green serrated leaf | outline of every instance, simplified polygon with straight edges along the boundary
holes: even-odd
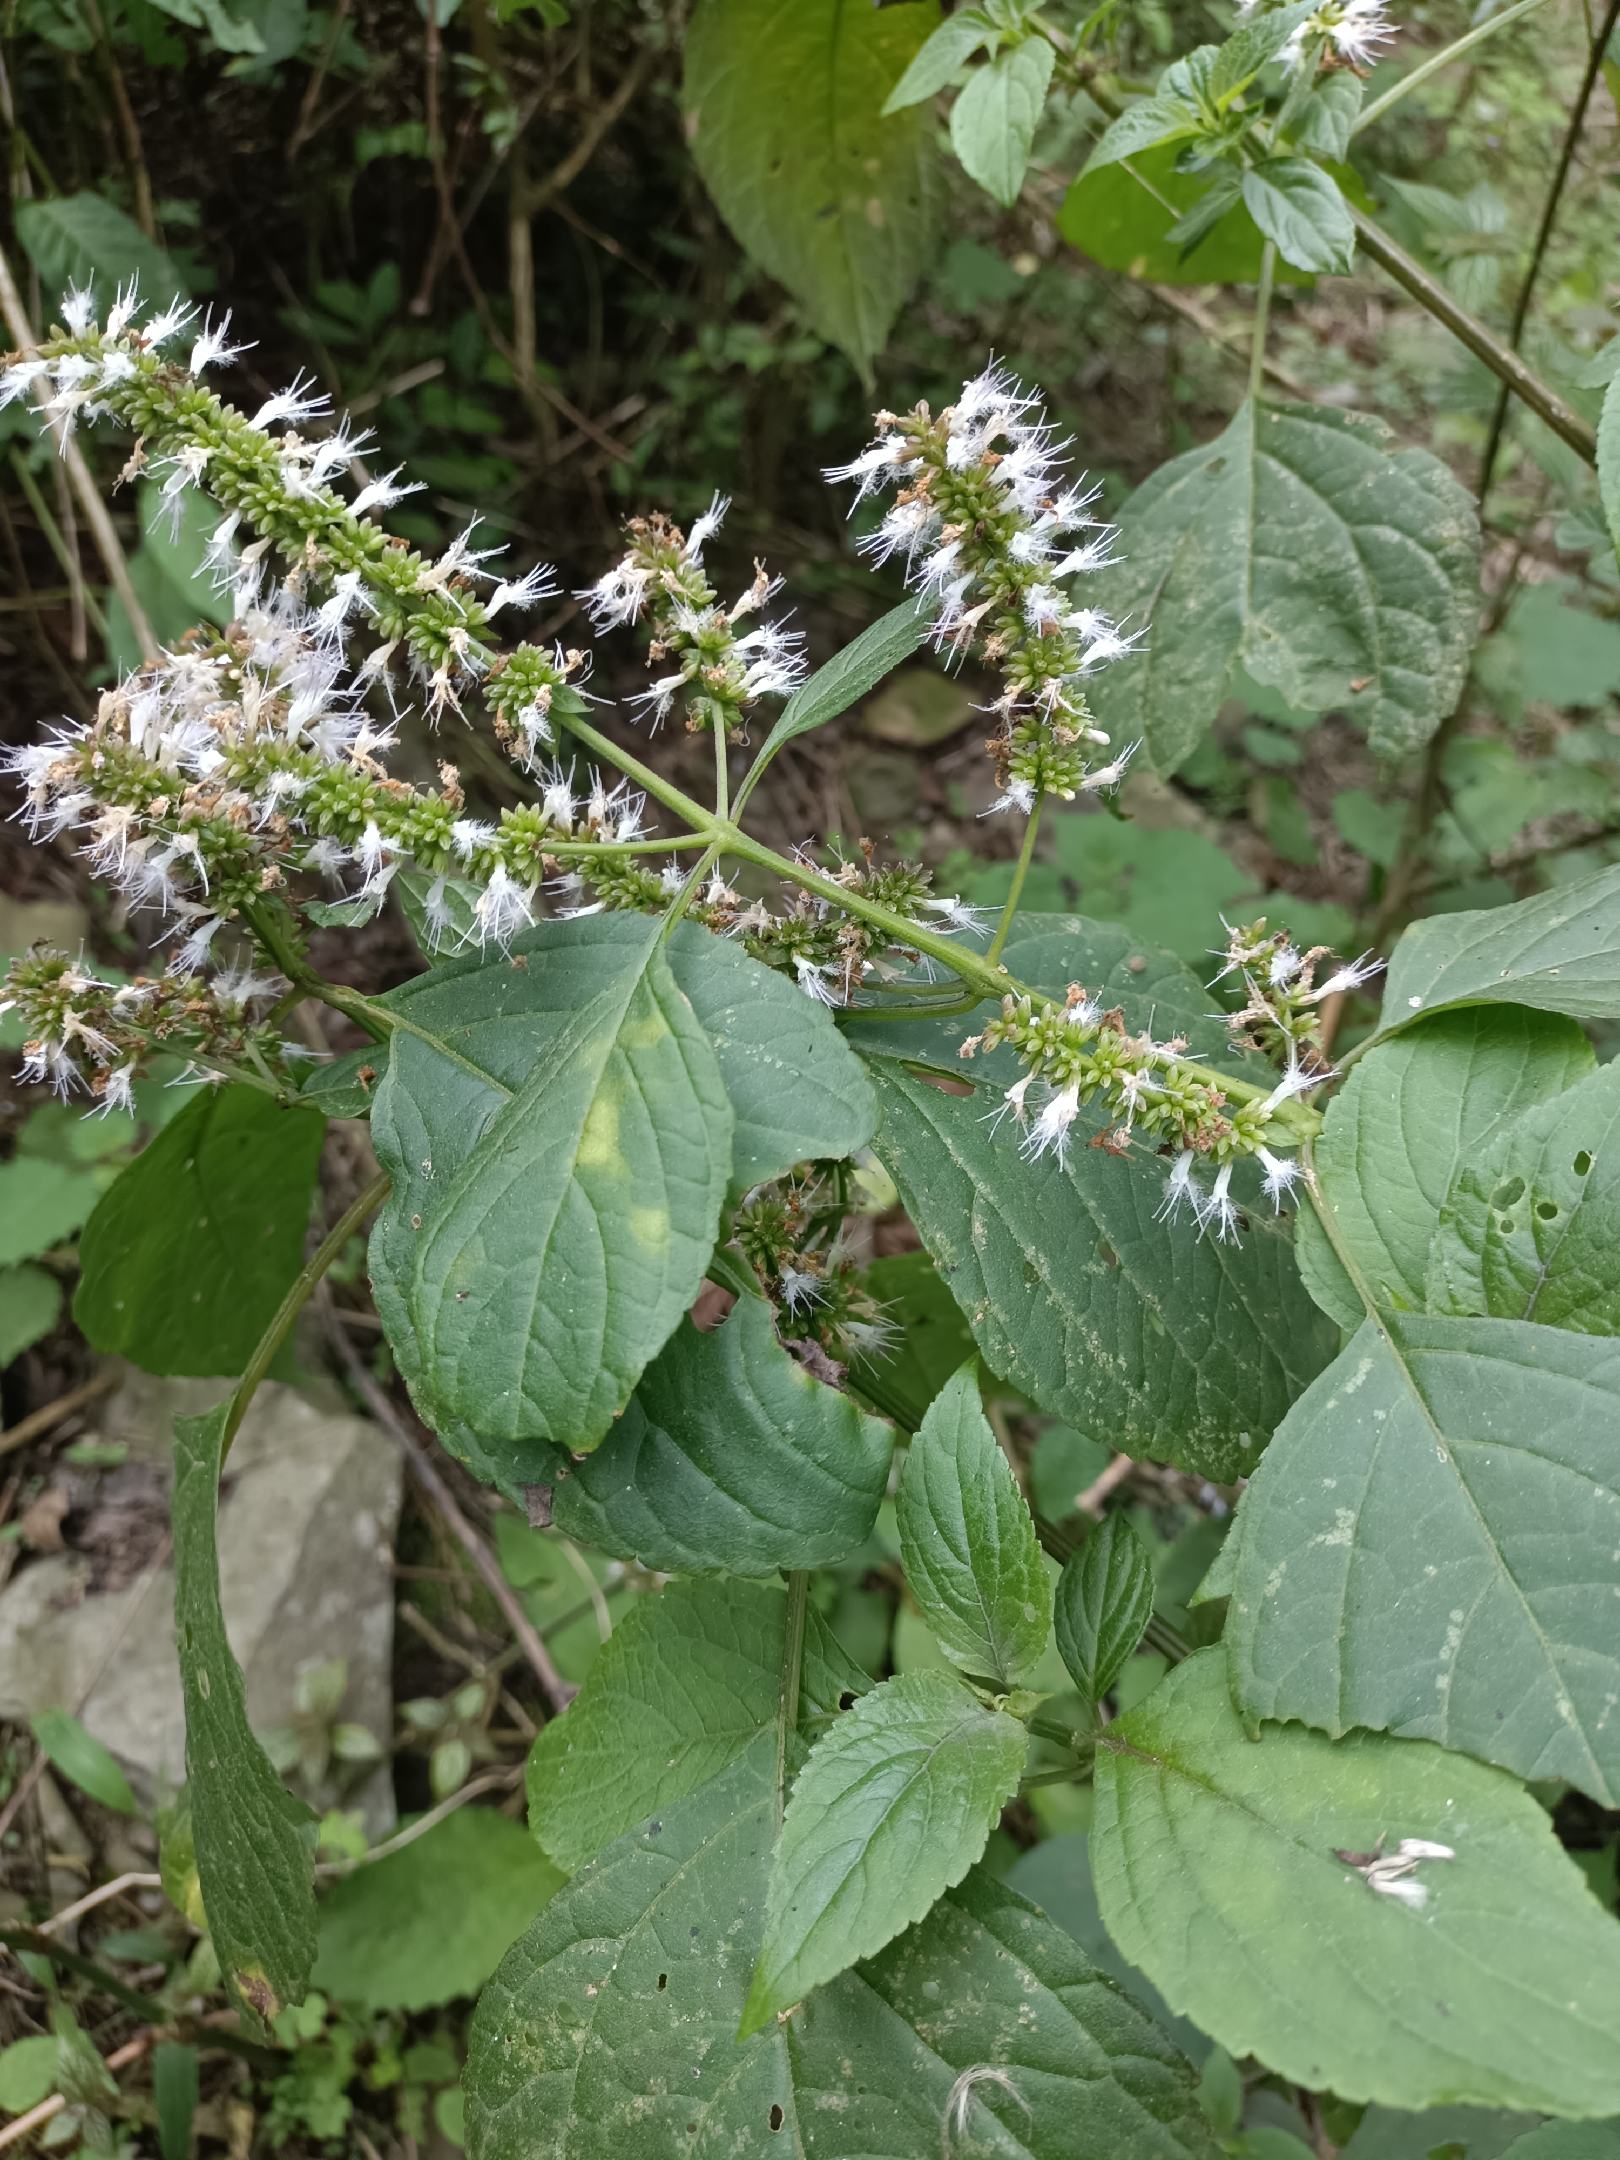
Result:
[[[1091,695],[1101,721],[1120,739],[1142,738],[1161,773],[1175,771],[1203,738],[1240,667],[1303,712],[1341,710],[1365,728],[1375,753],[1390,758],[1420,747],[1457,702],[1478,621],[1479,533],[1473,502],[1444,466],[1426,451],[1397,447],[1390,429],[1366,415],[1278,404],[1244,405],[1217,440],[1168,463],[1139,488],[1120,511],[1122,561],[1099,573],[1095,596],[1113,614],[1151,620],[1146,646],[1099,675]],[[1286,549],[1273,544],[1279,530],[1292,536]]]
[[[0,2049],[0,2108],[12,2115],[24,2114],[51,2093],[55,2085],[58,2049],[54,2035],[42,2034],[21,2038]]]
[[[1386,1035],[1447,1006],[1502,1002],[1594,1019],[1620,1018],[1620,866],[1611,866],[1510,906],[1432,916],[1409,927],[1396,947],[1387,973],[1380,1032]]]
[[[1231,1245],[1177,1234],[1154,1219],[1163,1197],[1163,1166],[1152,1157],[1115,1158],[1085,1145],[1090,1130],[1077,1127],[1066,1164],[1028,1161],[1012,1136],[989,1130],[985,1097],[952,1095],[885,1061],[872,1061],[884,1117],[876,1147],[991,1370],[1045,1410],[1134,1454],[1153,1456],[1221,1480],[1249,1473],[1266,1436],[1294,1397],[1332,1353],[1332,1332],[1300,1288],[1288,1237],[1257,1212],[1243,1241]]]
[[[1339,69],[1323,75],[1303,104],[1294,131],[1294,138],[1302,148],[1313,151],[1330,163],[1341,164],[1348,158],[1350,145],[1364,100],[1366,86],[1360,76],[1350,70]]]
[[[921,1918],[945,1891],[960,1882],[980,1855],[1024,1768],[1029,1737],[1017,1718],[987,1707],[949,1676],[921,1669],[886,1681],[866,1695],[817,1742],[795,1782],[772,1865],[763,1942],[737,2036],[744,2039],[857,1961],[872,1955]]]
[[[1006,1692],[1030,1675],[1045,1651],[1051,1628],[1047,1578],[1032,1517],[981,1406],[977,1363],[972,1361],[954,1376],[931,1405],[908,1452],[897,1501],[897,1524],[906,1583],[933,1635],[952,1665]]]
[[[1432,1252],[1453,1180],[1523,1109],[1556,1096],[1592,1071],[1593,1053],[1583,1032],[1570,1020],[1503,1005],[1447,1013],[1375,1050],[1360,1062],[1329,1106],[1314,1153],[1320,1194],[1338,1236],[1382,1309],[1423,1311]],[[1358,1327],[1364,1314],[1362,1299],[1312,1210],[1302,1209],[1295,1233],[1301,1273],[1314,1298],[1344,1327]]]
[[[774,1824],[774,1746],[766,1737],[719,1777],[617,1842],[555,1898],[485,1990],[472,2026],[466,2082],[471,2160],[599,2160],[608,2152],[648,2160],[721,2160],[721,2155],[801,2151],[817,2160],[868,2160],[875,2152],[933,2160],[953,2101],[963,2107],[961,2160],[976,2151],[1035,2160],[1216,2160],[1185,2062],[1129,1998],[1026,1901],[977,1870],[886,1952],[819,1990],[788,2023],[776,2022],[739,2046],[734,2038],[759,1940]]]
[[[1098,1749],[1091,1853],[1103,1917],[1120,1950],[1235,2057],[1256,2056],[1282,2078],[1345,2098],[1417,2109],[1450,2101],[1603,2114],[1620,2106],[1620,1934],[1560,1847],[1545,1810],[1507,1775],[1425,1743],[1360,1732],[1337,1742],[1296,1726],[1267,1727],[1256,1744],[1231,1706],[1221,1650],[1212,1648],[1175,1667],[1144,1704],[1106,1730]],[[1340,1855],[1395,1851],[1407,1839],[1450,1846],[1453,1859],[1426,1858],[1405,1879],[1425,1894],[1421,1905],[1372,1889],[1363,1870]]]
[[[326,1121],[310,1109],[286,1108],[253,1088],[232,1085],[199,1093],[118,1178],[87,1222],[80,1245],[81,1274],[73,1316],[97,1349],[120,1354],[153,1374],[218,1376],[242,1369],[300,1267]]]
[[[595,1452],[579,1463],[561,1462],[553,1493],[554,1521],[564,1533],[657,1571],[761,1576],[840,1561],[868,1537],[885,1491],[893,1445],[893,1430],[795,1362],[777,1340],[773,1309],[759,1297],[743,1297],[721,1327],[704,1333],[685,1321],[644,1374],[627,1409]]]
[[[1610,1616],[1620,1594],[1620,1460],[1612,1443],[1620,1408],[1620,1346],[1532,1323],[1412,1315],[1366,1325],[1279,1427],[1239,1510],[1237,1557],[1225,1637],[1236,1696],[1253,1716],[1295,1717],[1337,1734],[1358,1725],[1441,1742],[1535,1779],[1564,1779],[1609,1805],[1620,1791],[1620,1731],[1610,1697],[1620,1698],[1620,1638]]]
[[[1082,178],[1160,145],[1199,134],[1202,124],[1196,108],[1185,100],[1162,91],[1130,105],[1111,122],[1092,149],[1082,170]]]
[[[547,1853],[570,1874],[655,1810],[669,1808],[726,1770],[761,1735],[773,1731],[780,1716],[787,1600],[778,1586],[723,1580],[678,1583],[635,1600],[594,1663],[581,1692],[565,1713],[544,1726],[528,1758],[527,1783],[531,1830]],[[812,1607],[802,1658],[800,1724],[807,1737],[827,1727],[845,1698],[861,1695],[872,1683],[847,1657]]]
[[[283,1787],[248,1724],[242,1674],[229,1646],[220,1599],[217,1541],[217,1500],[222,1451],[231,1405],[229,1400],[207,1414],[176,1420],[172,1514],[175,1561],[175,1613],[185,1718],[190,1830],[209,1931],[229,1993],[251,2020],[267,2029],[278,2012],[303,2000],[316,1951],[312,1813]]]
[[[921,646],[928,633],[933,611],[925,601],[907,600],[869,626],[799,687],[787,702],[766,740],[760,759],[768,759],[786,742],[820,727],[841,716]]]
[[[1084,1700],[1098,1703],[1108,1692],[1139,1643],[1155,1606],[1152,1566],[1142,1542],[1123,1513],[1110,1514],[1089,1533],[1082,1549],[1065,1563],[1055,1597],[1056,1638],[1062,1659]]]
[[[1590,1334],[1620,1334],[1620,1288],[1612,1262],[1620,1243],[1620,1065],[1609,1064],[1559,1095],[1514,1117],[1460,1163],[1451,1182],[1429,1257],[1427,1291],[1429,1309],[1450,1314],[1518,1318]]]
[[[1209,77],[1211,94],[1224,106],[1282,49],[1294,32],[1314,12],[1315,0],[1293,0],[1291,4],[1270,11],[1242,24],[1219,48]]]
[[[979,9],[966,9],[949,17],[929,35],[908,66],[883,106],[884,117],[931,98],[949,86],[964,65],[982,48],[993,43],[997,33]]]
[[[1243,173],[1242,198],[1260,231],[1275,244],[1282,257],[1296,267],[1312,273],[1348,271],[1355,248],[1355,226],[1338,184],[1312,160],[1298,157],[1267,158]]]
[[[732,1117],[715,1052],[667,964],[658,924],[633,923],[634,939],[596,949],[597,967],[570,977],[571,990],[521,1087],[469,1127],[465,1113],[469,1084],[489,1099],[498,1092],[432,1037],[397,1030],[371,1120],[378,1157],[394,1178],[384,1239],[373,1239],[373,1277],[405,1265],[381,1311],[392,1340],[401,1318],[415,1339],[408,1354],[436,1411],[500,1442],[545,1438],[577,1452],[595,1448],[695,1296],[709,1258],[730,1169]]]
[[[340,1878],[322,1900],[313,1984],[329,1997],[362,2010],[418,2012],[478,1992],[506,1951],[565,1880],[521,1826],[489,1808],[467,1806],[391,1855],[362,1864]]]
[[[1071,186],[1059,213],[1059,229],[1066,240],[1098,264],[1140,280],[1173,284],[1253,283],[1258,278],[1265,242],[1241,203],[1241,187],[1226,188],[1226,167],[1214,183],[1226,199],[1214,226],[1190,250],[1180,235],[1212,190],[1208,169],[1184,172],[1177,167],[1182,145],[1172,139],[1133,154],[1128,161],[1084,171]],[[1280,284],[1309,284],[1307,275],[1281,263],[1276,274]]]
[[[930,115],[921,104],[884,118],[888,90],[939,21],[935,0],[910,0],[878,10],[828,0],[703,0],[686,35],[683,98],[695,161],[710,193],[744,249],[796,296],[817,328],[867,373],[931,250],[937,222],[938,178]]]
[[[111,1751],[90,1733],[78,1718],[61,1709],[46,1709],[35,1714],[30,1723],[37,1744],[56,1769],[102,1805],[126,1816],[137,1812],[136,1802],[124,1773]]]
[[[951,143],[967,175],[1006,208],[1017,202],[1035,133],[1046,100],[1057,55],[1045,36],[1034,35],[1005,48],[973,72],[951,110]]]
[[[99,194],[84,190],[73,195],[18,202],[15,223],[18,240],[40,278],[48,298],[47,315],[51,320],[59,298],[72,286],[93,286],[104,306],[118,287],[134,277],[146,302],[157,308],[187,294],[187,288],[166,251],[115,205]]]
[[[672,969],[716,1055],[733,1111],[732,1176],[736,1190],[779,1176],[803,1158],[843,1158],[868,1142],[877,1112],[859,1064],[828,1014],[787,979],[699,925],[682,923],[665,949]],[[509,955],[470,954],[437,966],[379,1000],[456,1060],[474,1093],[480,1079],[487,1090],[480,1109],[469,1104],[470,1115],[487,1117],[521,1085],[544,1046],[593,986],[645,938],[645,926],[632,915],[612,915],[541,926],[514,941]],[[303,1092],[331,1115],[365,1115],[372,1096],[358,1081],[359,1068],[380,1062],[375,1047],[322,1067]]]

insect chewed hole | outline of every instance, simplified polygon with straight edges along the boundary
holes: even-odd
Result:
[[[1576,1175],[1583,1178],[1587,1176],[1592,1168],[1593,1158],[1589,1151],[1581,1150],[1576,1154],[1573,1164],[1573,1168]]]
[[[845,1711],[852,1707],[856,1699],[855,1691],[849,1689],[845,1689],[840,1692],[837,1706],[840,1711]]]
[[[779,2132],[783,2126],[785,2118],[782,2106],[778,2103],[773,2103],[770,2109],[768,2118],[769,2126],[772,2132]]]
[[[1522,1177],[1515,1177],[1497,1189],[1493,1196],[1493,1205],[1503,1209],[1511,1208],[1522,1198],[1525,1191],[1525,1182]]]
[[[660,1973],[657,1977],[656,1986],[658,1991],[662,1992],[667,1989],[668,1979],[667,1973]]]
[[[1536,1204],[1536,1213],[1539,1218],[1546,1221],[1555,1220],[1561,1211],[1557,1203],[1553,1201],[1544,1199]]]

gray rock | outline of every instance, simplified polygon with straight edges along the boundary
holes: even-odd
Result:
[[[261,1387],[228,1460],[220,1516],[221,1592],[231,1644],[244,1670],[250,1719],[259,1731],[291,1723],[299,1672],[334,1657],[345,1660],[348,1675],[339,1717],[370,1730],[387,1756],[392,1726],[392,1540],[401,1497],[401,1467],[395,1450],[370,1422],[285,1385]],[[96,1593],[85,1557],[68,1552],[33,1561],[0,1591],[0,1715],[21,1719],[46,1706],[73,1708],[90,1689],[80,1714],[149,1798],[158,1799],[184,1781],[184,1728],[173,1636],[173,1568],[167,1559],[126,1587]],[[166,1460],[174,1416],[206,1410],[222,1396],[219,1382],[166,1381],[133,1372],[99,1419],[101,1437],[125,1441],[134,1456]],[[373,1836],[392,1825],[393,1803],[386,1760],[357,1787],[344,1787],[342,1804],[360,1808]]]

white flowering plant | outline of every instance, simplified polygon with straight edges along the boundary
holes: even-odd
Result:
[[[21,816],[155,931],[156,961],[132,980],[43,947],[12,962],[1,1000],[22,1029],[24,1076],[98,1116],[126,1116],[156,1061],[182,1061],[187,1107],[114,1184],[85,1231],[77,1316],[93,1343],[165,1372],[243,1375],[225,1402],[176,1428],[174,1525],[190,1844],[206,1926],[236,2009],[263,2026],[306,1997],[318,1942],[310,1827],[250,1727],[222,1613],[214,1523],[221,1473],[255,1387],[358,1233],[393,1372],[447,1455],[530,1523],[648,1582],[575,1692],[558,1682],[527,1766],[530,1824],[562,1883],[487,1984],[470,2036],[466,2148],[479,2160],[770,2154],[1198,2160],[1273,2152],[1222,2084],[1337,2111],[1466,2108],[1573,2123],[1620,2116],[1620,1926],[1565,1849],[1549,1805],[1620,1806],[1619,1095],[1588,1029],[1620,1018],[1620,870],[1604,865],[1510,906],[1422,920],[1380,954],[1337,955],[1266,919],[1208,923],[1204,976],[1110,924],[1021,906],[1043,814],[1116,797],[1135,757],[1173,772],[1242,667],[1285,694],[1356,707],[1375,754],[1421,750],[1456,707],[1480,609],[1478,518],[1450,471],[1372,423],[1263,396],[1265,309],[1277,256],[1308,272],[1345,262],[1353,213],[1331,173],[1387,25],[1375,0],[1295,0],[1177,63],[1101,135],[1088,172],[1165,148],[1202,189],[1175,238],[1193,252],[1240,201],[1265,239],[1251,394],[1220,441],[1172,461],[1109,520],[1031,388],[991,361],[945,402],[876,413],[872,440],[826,473],[906,597],[818,667],[765,565],[738,587],[713,571],[726,510],[630,518],[618,561],[559,570],[502,562],[476,525],[429,553],[385,522],[410,489],[304,380],[242,409],[211,387],[239,356],[228,317],[76,290],[0,382],[63,445],[106,428],[176,516],[207,510],[214,617],[7,758]],[[831,724],[919,651],[984,685],[987,816],[1012,823],[1018,852],[1004,906],[978,909],[868,844],[779,851],[749,824],[756,787],[785,742]],[[1178,1476],[1225,1535],[1203,1581],[1170,1588],[1124,1510],[1032,1506],[1009,1405]],[[959,80],[953,139],[972,170],[994,99],[1085,58],[1023,0],[988,0],[918,39],[888,102],[902,115]],[[1076,1933],[1004,1878],[996,1831],[1055,1789],[1088,1828]],[[925,1649],[875,1678],[840,1636],[844,1596],[870,1568],[897,1578]],[[376,995],[325,974],[312,954],[397,903],[426,964]],[[341,1121],[365,1173],[306,1258],[302,1243],[324,1133]],[[708,736],[713,780],[701,800],[659,769],[655,737]],[[587,640],[636,658],[630,696],[600,691]],[[462,768],[494,749],[502,805],[481,805]],[[906,1272],[873,1259],[874,1220],[905,1226]],[[550,602],[561,639],[511,629]]]

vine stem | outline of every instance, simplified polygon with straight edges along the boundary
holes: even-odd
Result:
[[[1569,117],[1523,280],[1516,296],[1508,343],[1516,355],[1528,318],[1530,306],[1583,130],[1590,102],[1611,38],[1620,19],[1620,0],[1610,0],[1605,14],[1590,43],[1584,75]],[[1509,388],[1504,380],[1499,389],[1481,465],[1478,494],[1482,510],[1493,478],[1507,420]]]
[[[992,965],[998,963],[1016,914],[1033,857],[1038,829],[1045,798],[1044,794],[1037,797],[1027,818],[1025,832],[1007,896],[986,959]]]
[[[1545,0],[1516,0],[1516,4],[1490,17],[1435,53],[1400,79],[1361,112],[1351,130],[1352,139],[1384,117],[1391,109],[1433,76],[1476,47],[1545,4]]]
[[[387,1172],[379,1172],[336,1221],[288,1289],[254,1351],[232,1397],[220,1446],[220,1464],[224,1464],[253,1396],[302,1309],[348,1241],[386,1196],[392,1182]]]
[[[1277,254],[1275,243],[1268,239],[1263,250],[1257,290],[1249,359],[1248,396],[1251,404],[1258,404],[1262,396],[1266,342],[1274,283]]]
[[[775,1799],[776,1827],[780,1831],[785,1811],[790,1769],[791,1738],[797,1730],[810,1580],[808,1570],[796,1570],[787,1575],[787,1600],[782,1685],[777,1724]]]

